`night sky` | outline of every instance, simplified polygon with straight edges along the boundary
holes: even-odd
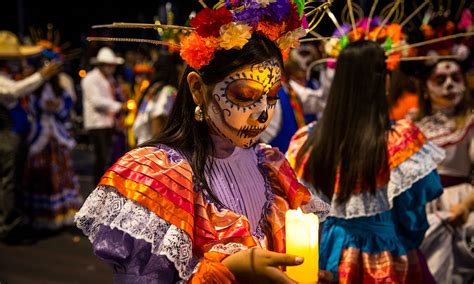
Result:
[[[104,24],[116,21],[143,22],[152,23],[155,15],[159,15],[159,6],[163,7],[167,0],[135,0],[131,1],[105,0],[65,0],[61,1],[57,0],[50,1],[40,0],[4,0],[0,9],[0,29],[10,30],[18,34],[23,27],[24,34],[29,34],[29,26],[45,29],[48,23],[53,23],[54,27],[60,31],[62,36],[65,40],[70,41],[76,46],[80,46],[82,36],[90,33],[90,26],[97,24]],[[201,9],[197,0],[171,0],[176,14],[177,24],[183,24],[191,11]],[[322,34],[331,33],[334,27],[326,17],[318,30]],[[335,14],[339,15],[341,9],[346,4],[346,0],[335,0],[332,9]],[[361,4],[368,11],[373,1],[363,0],[353,1]],[[23,3],[23,22],[18,14],[20,3]],[[391,0],[378,0],[380,9]],[[129,31],[122,31],[116,36],[129,36]],[[412,1],[406,1],[407,10],[412,10]],[[205,0],[210,6],[215,1]],[[423,0],[414,0],[420,4]],[[131,34],[136,35],[136,32]]]
[[[4,0],[0,9],[0,29],[12,31],[19,35],[21,30],[28,36],[30,27],[40,28],[46,31],[46,24],[51,23],[61,34],[61,42],[70,42],[73,47],[79,47],[86,53],[94,54],[96,51],[84,40],[87,35],[147,38],[156,39],[156,32],[152,30],[116,30],[91,30],[92,25],[116,22],[134,22],[153,23],[156,15],[164,15],[164,4],[170,0],[135,0],[131,1],[105,0],[65,0],[61,1],[57,0],[50,1],[40,0]],[[200,11],[201,7],[197,0],[171,0],[176,19],[175,23],[183,25],[192,10]],[[326,16],[316,30],[323,35],[328,36],[334,31],[334,26]],[[347,0],[335,0],[331,9],[338,18]],[[405,0],[406,16],[413,10],[413,2],[420,4],[424,0]],[[367,0],[355,0],[363,7],[367,15],[373,1]],[[378,8],[376,14],[387,4],[394,0],[379,0]],[[125,49],[137,47],[136,45],[126,44]],[[209,6],[217,1],[205,0]],[[432,1],[436,6],[438,1]],[[19,13],[22,9],[23,13]]]

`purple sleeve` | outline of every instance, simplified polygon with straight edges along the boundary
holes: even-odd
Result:
[[[174,283],[180,279],[173,263],[168,260],[166,256],[156,255],[151,252],[151,244],[143,240],[134,238],[128,234],[118,229],[112,229],[102,224],[93,243],[94,254],[104,261],[111,265],[114,271],[114,283],[140,284],[144,283],[148,284],[155,283]]]

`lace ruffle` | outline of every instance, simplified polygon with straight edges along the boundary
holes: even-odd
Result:
[[[191,238],[183,231],[160,218],[155,214],[135,202],[124,197],[117,192],[114,187],[104,186],[98,186],[87,199],[81,209],[75,216],[75,220],[77,227],[81,229],[91,242],[94,242],[97,233],[102,224],[111,228],[116,228],[128,234],[134,238],[144,240],[151,244],[152,252],[156,255],[164,255],[173,263],[181,278],[186,280],[190,277],[194,268],[199,261],[193,257]]]
[[[213,251],[229,255],[231,255],[241,251],[249,249],[248,248],[248,247],[240,243],[229,243],[225,244],[218,244],[213,246],[209,251]]]
[[[393,206],[393,200],[398,196],[409,189],[413,184],[427,176],[431,172],[436,169],[438,164],[444,159],[444,150],[430,142],[426,142],[420,150],[391,171],[390,176],[390,181],[384,188],[378,189],[375,196],[368,192],[352,195],[349,201],[341,205],[336,205],[335,201],[332,202],[333,206],[329,215],[339,218],[347,219],[352,218],[372,216],[391,209]]]

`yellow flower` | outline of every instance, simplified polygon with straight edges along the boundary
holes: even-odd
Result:
[[[280,49],[286,51],[290,50],[290,49],[299,47],[300,42],[299,41],[300,38],[305,36],[306,35],[306,31],[301,28],[298,28],[298,29],[288,32],[282,36],[276,41]]]
[[[251,37],[252,33],[252,30],[250,26],[246,24],[241,24],[232,22],[224,25],[220,28],[220,39],[219,46],[224,49],[228,50],[233,48],[240,49],[246,44]]]

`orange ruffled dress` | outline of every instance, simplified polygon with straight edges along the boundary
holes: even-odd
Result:
[[[185,154],[162,145],[138,148],[129,152],[120,159],[105,173],[96,189],[92,192],[75,218],[78,227],[82,229],[92,242],[95,254],[114,267],[116,283],[172,283],[183,280],[195,283],[231,283],[235,281],[233,275],[219,262],[226,256],[251,247],[257,246],[278,252],[285,252],[285,214],[287,210],[299,207],[318,214],[322,219],[329,211],[329,205],[311,196],[307,188],[299,183],[294,172],[282,153],[275,148],[259,145],[254,149],[258,159],[258,165],[271,192],[262,212],[261,230],[265,236],[259,237],[252,235],[247,217],[225,209],[220,209],[207,198],[199,184],[194,182],[192,169]]]
[[[340,283],[430,283],[432,279],[422,255],[417,250],[428,227],[425,211],[425,204],[439,196],[443,192],[436,169],[437,165],[444,157],[444,151],[428,141],[414,124],[406,120],[400,120],[393,125],[389,134],[388,148],[390,175],[377,178],[380,185],[375,195],[361,189],[353,193],[345,204],[336,204],[333,197],[331,211],[323,227],[320,249],[319,269],[330,270]],[[296,163],[295,158],[310,133],[315,130],[315,122],[298,131],[294,136],[287,155],[292,167]],[[324,200],[331,202],[324,196],[319,196]],[[301,170],[297,175],[304,176]]]

